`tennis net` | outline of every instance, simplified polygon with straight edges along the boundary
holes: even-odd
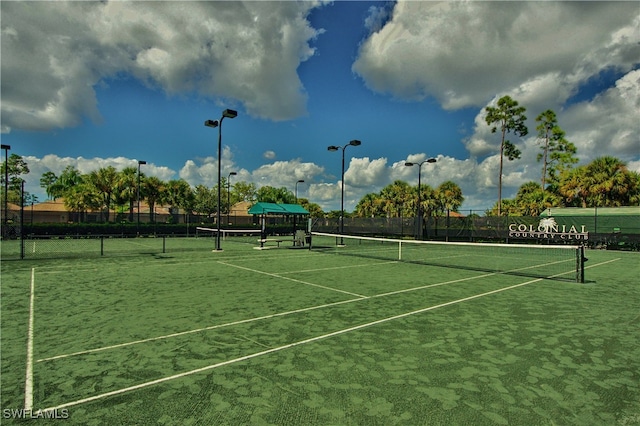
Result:
[[[220,229],[221,240],[229,242],[235,242],[251,244],[256,244],[261,237],[261,229]],[[196,229],[196,238],[211,238],[215,239],[218,230],[216,228],[198,227]]]
[[[534,277],[584,282],[584,246],[558,245],[537,245],[422,241],[394,239],[312,232],[311,250],[337,254],[406,262],[460,269],[464,269]]]

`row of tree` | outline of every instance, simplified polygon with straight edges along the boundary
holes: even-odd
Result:
[[[625,163],[616,158],[607,156],[598,158],[586,165],[572,168],[574,150],[566,141],[558,143],[561,132],[552,126],[549,134],[553,135],[543,144],[546,148],[540,158],[545,160],[541,182],[528,182],[521,186],[514,199],[501,200],[485,213],[489,215],[509,215],[536,216],[546,209],[552,207],[610,207],[640,205],[640,174],[628,170]],[[217,185],[212,188],[201,185],[192,188],[184,179],[163,181],[156,177],[139,174],[136,168],[128,167],[118,172],[114,167],[101,168],[84,175],[75,168],[68,166],[59,176],[47,171],[39,181],[50,199],[63,198],[67,209],[78,214],[81,219],[86,211],[101,211],[105,221],[116,219],[109,214],[113,209],[128,213],[129,220],[134,222],[134,211],[137,200],[145,200],[152,214],[158,204],[209,217],[217,213]],[[346,216],[367,217],[414,217],[417,211],[418,188],[398,179],[377,193],[366,194],[358,203],[353,213]],[[309,211],[313,217],[339,217],[340,211],[323,212],[320,206],[304,198],[297,199],[289,189],[266,186],[257,189],[256,184],[241,181],[229,186],[227,179],[222,177],[221,213],[228,213],[231,206],[240,201],[286,203],[299,203]],[[456,183],[448,181],[434,189],[423,183],[420,188],[421,211],[425,217],[445,215],[447,211],[457,211],[464,201],[462,191]],[[7,163],[8,202],[20,203],[21,176],[30,172],[28,166],[20,156],[12,154]],[[4,199],[5,164],[2,164],[2,198]],[[25,204],[36,201],[34,196],[26,195]]]

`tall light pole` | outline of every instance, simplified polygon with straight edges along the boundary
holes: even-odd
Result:
[[[299,183],[304,183],[305,181],[301,179],[297,181],[295,185],[295,203],[298,204],[298,195],[297,188]]]
[[[4,165],[5,170],[4,185],[4,202],[3,207],[4,205],[3,220],[3,238],[6,231],[7,218],[8,210],[8,151],[12,148],[8,145],[2,144],[1,149],[5,151],[5,161]]]
[[[341,191],[341,204],[340,227],[340,234],[343,234],[344,214],[344,190],[345,156],[345,150],[347,146],[357,146],[361,145],[361,141],[357,140],[351,140],[349,143],[341,147],[333,145],[328,147],[328,151],[337,151],[342,148],[342,158]],[[343,241],[341,237],[341,245],[343,245]]]
[[[137,184],[137,235],[139,236],[140,214],[140,180],[141,176],[140,167],[142,165],[146,165],[147,163],[143,160],[139,160],[138,163]]]
[[[297,180],[295,184],[295,204],[298,204],[298,195],[297,188],[299,183],[304,183],[305,181],[301,179],[299,180]],[[295,240],[296,230],[296,224],[297,220],[296,219],[296,215],[294,215],[293,218],[293,230],[294,238]]]
[[[230,177],[238,174],[235,172],[230,172],[227,179],[227,207],[228,211],[227,216],[227,224],[229,224],[230,218],[230,211],[231,207],[230,202]]]
[[[204,125],[212,128],[219,127],[218,138],[218,163],[217,186],[218,191],[217,198],[217,218],[216,251],[221,251],[220,242],[220,236],[221,230],[220,226],[221,218],[221,214],[220,210],[221,204],[221,154],[222,132],[222,123],[225,118],[235,118],[237,115],[237,111],[229,109],[225,109],[220,120],[206,120]]]
[[[412,166],[416,165],[419,167],[418,178],[418,205],[417,207],[418,225],[417,239],[422,239],[422,225],[421,202],[421,168],[423,164],[428,163],[435,163],[437,160],[434,158],[430,158],[418,163],[410,162],[405,162],[405,166]]]

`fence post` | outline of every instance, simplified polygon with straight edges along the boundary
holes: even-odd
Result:
[[[25,182],[26,181],[22,180],[21,185],[21,196],[20,219],[20,245],[21,251],[20,258],[24,260],[24,206],[25,202],[24,197],[24,186]],[[6,198],[6,193],[5,196]]]
[[[166,253],[166,235],[163,235],[162,240],[163,238],[163,245],[162,252],[163,254]]]
[[[104,237],[102,234],[100,237],[100,253],[102,257],[104,254]]]

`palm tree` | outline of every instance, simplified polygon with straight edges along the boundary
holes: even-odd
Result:
[[[573,206],[587,207],[587,202],[590,192],[589,183],[586,178],[586,167],[583,166],[565,171],[562,176],[558,189],[559,194],[563,197],[563,204],[568,207]]]
[[[87,210],[92,210],[101,208],[101,199],[100,194],[98,194],[92,184],[88,183],[88,175],[85,175],[85,177],[75,184],[64,191],[64,203],[67,210],[77,214],[78,223],[82,221]]]
[[[89,175],[89,182],[101,196],[101,206],[104,210],[106,214],[106,221],[109,222],[109,212],[113,194],[116,189],[118,178],[118,174],[116,170],[113,166],[107,166],[109,167],[99,169],[91,172]]]
[[[150,215],[150,222],[155,223],[154,211],[155,213],[155,204],[161,200],[164,194],[165,188],[166,183],[154,176],[146,177],[141,185],[144,189],[144,193],[149,207]]]
[[[194,194],[189,184],[183,179],[173,180],[167,182],[165,194],[165,201],[171,206],[172,210],[181,208],[185,210],[185,214],[188,214],[187,210],[191,210],[193,206]]]
[[[515,199],[515,203],[520,214],[524,216],[538,216],[546,209],[558,205],[558,198],[553,194],[543,190],[540,184],[532,181],[524,184],[520,187]]]
[[[400,217],[406,215],[409,211],[411,202],[413,198],[412,193],[412,189],[408,183],[400,180],[397,180],[383,188],[380,192],[380,204],[381,210],[385,213],[387,218],[394,217]]]
[[[126,167],[117,175],[117,200],[124,202],[128,202],[129,206],[129,221],[133,223],[134,217],[134,203],[136,202],[138,194],[138,181],[137,168],[133,167]]]
[[[594,159],[586,168],[585,176],[590,188],[590,201],[593,206],[598,207],[616,207],[628,204],[629,192],[632,185],[632,179],[629,174],[625,163],[614,157],[606,156]]]
[[[380,211],[381,197],[377,194],[373,193],[369,193],[364,196],[357,204],[355,210],[355,215],[358,217],[368,217],[372,218],[378,215]]]
[[[452,181],[446,181],[439,185],[435,193],[437,200],[437,210],[443,213],[450,211],[456,211],[462,205],[464,198],[462,194],[462,189],[457,184]]]

